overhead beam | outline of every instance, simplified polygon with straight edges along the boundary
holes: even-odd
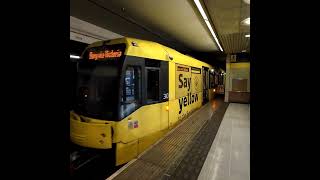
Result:
[[[121,35],[113,32],[103,28],[97,26],[77,18],[70,16],[70,40],[72,40],[84,43],[90,44],[97,41],[119,38],[124,37]]]

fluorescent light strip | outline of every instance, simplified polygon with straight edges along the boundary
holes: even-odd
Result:
[[[250,37],[250,34],[246,35],[244,36],[248,38]]]
[[[75,59],[80,59],[80,56],[72,55],[70,55],[70,58]]]
[[[209,21],[207,16],[206,15],[205,11],[203,9],[199,0],[194,0],[195,3],[198,9],[206,23],[206,24],[214,38],[220,50],[223,51],[223,50],[214,31],[213,30],[213,29]]]
[[[219,42],[215,33],[214,32],[212,27],[209,21],[207,20],[205,20],[206,23],[208,27],[216,42],[220,50],[223,51],[223,50],[220,44],[219,43]]]
[[[199,0],[194,0],[195,3],[203,18],[203,19],[208,20],[208,19],[205,12],[204,11]]]

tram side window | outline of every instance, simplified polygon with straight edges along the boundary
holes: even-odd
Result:
[[[137,109],[140,105],[141,99],[141,71],[140,67],[136,66],[129,66],[126,68],[123,85],[123,90],[121,99],[120,112],[120,117],[121,119],[127,116]]]
[[[215,78],[215,84],[218,85],[219,83],[218,82],[219,76],[220,75],[216,74],[214,80]]]
[[[208,89],[210,84],[209,83],[209,76],[207,75],[209,75],[208,71],[207,71],[203,69],[203,80],[204,78],[203,83],[203,89]]]
[[[147,75],[147,101],[148,105],[150,103],[158,102],[159,100],[159,69],[148,69],[150,68],[146,69]]]
[[[214,77],[213,73],[211,73],[209,74],[210,84],[210,88],[214,88]]]

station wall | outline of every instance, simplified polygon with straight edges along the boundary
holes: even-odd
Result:
[[[234,102],[249,103],[250,101],[250,62],[231,62],[227,60],[226,66],[225,97],[225,101],[228,102]]]

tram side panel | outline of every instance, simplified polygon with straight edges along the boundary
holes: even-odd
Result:
[[[168,131],[169,127],[171,128],[178,124],[182,120],[194,111],[202,106],[203,95],[202,91],[203,83],[202,73],[200,68],[169,62],[169,101],[142,106],[136,111],[118,123],[116,128],[118,133],[114,133],[114,142],[117,143],[116,148],[116,164],[119,165],[129,161],[134,158],[155,142]]]
[[[170,91],[169,114],[169,118],[170,124],[169,122],[170,127],[174,127],[179,122],[184,119],[188,116],[195,110],[201,107],[202,103],[203,96],[202,89],[202,83],[203,85],[202,78],[201,69],[196,67],[189,66],[176,63],[170,63],[170,77]]]
[[[168,98],[168,62],[158,60],[154,60],[153,63],[161,63],[160,67],[142,66],[142,89],[144,89],[143,94],[143,105],[138,109],[127,117],[126,117],[117,124],[116,131],[114,135],[114,143],[116,143],[116,166],[127,162],[134,158],[154,143],[168,131],[168,121],[169,117],[168,112],[169,105]],[[156,88],[155,90],[158,94],[158,96],[152,97],[156,99],[150,100],[151,97],[149,93],[150,88]],[[149,59],[147,60],[140,58],[148,64]]]

